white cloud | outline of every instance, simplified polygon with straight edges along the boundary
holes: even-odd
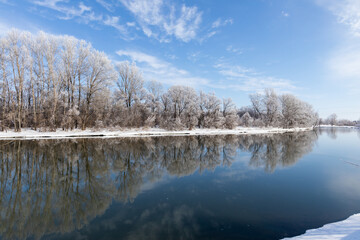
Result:
[[[135,27],[136,25],[136,23],[134,22],[126,22],[126,25],[130,27]]]
[[[105,0],[97,0],[95,1],[107,10],[111,12],[113,12],[115,7],[115,3],[114,5],[113,1]]]
[[[349,47],[338,51],[337,51],[328,63],[330,67],[337,76],[338,77],[342,79],[360,78],[360,48]]]
[[[191,40],[196,38],[198,29],[202,19],[202,12],[198,11],[197,7],[189,7],[183,4],[180,9],[175,5],[168,2],[164,4],[163,0],[155,0],[151,1],[145,0],[120,0],[121,2],[129,11],[133,13],[146,36],[155,38],[165,42],[170,41],[169,37],[173,36],[181,41],[188,42]]]
[[[227,83],[222,86],[221,85],[216,87],[227,89],[226,88],[234,89],[242,91],[254,92],[258,92],[263,90],[266,88],[272,88],[280,92],[288,92],[297,88],[290,80],[268,76],[258,72],[256,70],[239,65],[234,65],[223,63],[219,63],[214,66],[218,71],[222,75],[226,78]]]
[[[68,20],[73,18],[82,16],[84,13],[89,12],[91,11],[91,7],[84,5],[81,1],[78,6],[79,7],[68,6],[65,4],[69,1],[63,0],[43,0],[41,1],[33,1],[34,4],[39,6],[48,8],[59,12],[63,14],[63,16],[58,17],[61,19]]]
[[[102,21],[104,25],[111,26],[118,30],[119,31],[126,34],[127,30],[125,26],[120,24],[119,21],[119,17],[111,16],[113,17],[109,16],[108,16]]]
[[[233,19],[229,18],[230,19],[223,20],[220,18],[217,19],[217,20],[212,23],[211,28],[210,27],[207,31],[207,34],[199,39],[200,41],[201,42],[212,37],[220,32],[219,28],[222,27],[223,27],[229,24],[233,24]]]
[[[328,78],[339,83],[343,87],[347,88],[349,94],[360,94],[360,86],[359,82],[360,76],[360,46],[359,42],[360,32],[360,0],[318,0],[318,4],[319,4],[333,13],[339,23],[348,26],[348,34],[343,34],[339,36],[341,39],[341,45],[337,47],[337,49],[333,50],[326,62],[325,60],[326,69],[329,74]]]
[[[119,56],[128,58],[134,62],[136,62],[139,68],[141,69],[146,80],[150,80],[154,79],[165,84],[170,85],[183,85],[195,87],[203,86],[209,85],[209,81],[204,78],[193,76],[186,70],[180,69],[174,66],[170,63],[166,61],[160,59],[154,56],[141,52],[137,51],[125,50],[120,50],[116,52]]]
[[[147,37],[151,37],[157,39],[162,42],[169,42],[172,36],[182,41],[187,42],[196,38],[202,18],[202,13],[195,7],[189,7],[184,4],[180,6],[159,0],[119,0],[129,11],[133,13],[140,28]],[[59,12],[61,15],[56,17],[63,20],[78,19],[86,23],[93,21],[104,25],[111,26],[118,30],[124,37],[128,37],[128,28],[136,26],[136,22],[127,22],[121,23],[119,16],[104,16],[95,14],[92,8],[81,2],[76,6],[71,1],[65,0],[32,0],[33,4]],[[113,12],[117,4],[112,1],[96,0],[98,4],[102,5],[107,11]]]
[[[133,23],[128,23],[122,24],[119,17],[115,16],[111,16],[107,15],[105,16],[97,14],[93,11],[91,7],[84,5],[81,1],[78,5],[78,7],[71,6],[68,0],[43,0],[39,1],[33,1],[33,4],[59,12],[61,15],[57,18],[64,20],[70,20],[75,18],[80,20],[80,22],[84,23],[95,22],[103,25],[112,27],[119,31],[122,37],[127,40],[131,39],[133,38],[129,37],[128,27],[133,26]],[[97,2],[105,7],[110,7],[114,5],[110,4],[101,0],[97,0]]]
[[[132,61],[140,63],[145,63],[151,67],[155,69],[159,69],[166,68],[170,65],[169,64],[153,56],[137,51],[130,51],[124,50],[120,50],[116,52],[119,56],[125,56],[129,57]]]
[[[193,62],[197,62],[200,58],[200,54],[201,55],[200,51],[195,51],[197,52],[194,52],[187,54],[187,59]]]
[[[9,5],[14,6],[15,5],[14,1],[6,0],[0,0],[0,3]]]
[[[348,26],[353,34],[357,36],[360,36],[360,1],[358,0],[318,0],[318,3],[322,6],[323,6],[332,12],[337,18],[339,22],[344,24]]]
[[[217,19],[217,20],[212,23],[212,28],[217,28],[228,25],[229,23],[230,25],[233,24],[233,19],[229,18],[225,20],[223,20],[220,18]]]
[[[174,38],[181,41],[186,42],[193,40],[197,40],[201,42],[220,32],[219,28],[233,23],[233,19],[218,19],[205,29],[200,28],[202,21],[203,12],[199,10],[196,6],[188,6],[184,4],[175,3],[171,1],[157,0],[96,0],[96,3],[106,9],[108,13],[99,14],[98,9],[93,8],[82,2],[78,2],[66,0],[28,0],[33,4],[39,7],[50,9],[59,13],[56,17],[63,20],[70,20],[74,19],[82,23],[95,23],[113,27],[119,31],[124,39],[134,39],[128,36],[131,32],[135,35],[134,31],[142,31],[145,36],[156,39],[161,42],[169,42]],[[121,4],[134,15],[134,21],[126,21],[118,15],[113,13]]]
[[[2,36],[6,35],[6,34],[11,28],[7,25],[1,22],[0,23],[0,36]]]
[[[360,94],[360,81],[359,83],[360,75],[360,44],[356,43],[351,43],[344,47],[338,50],[333,52],[326,64],[329,71],[329,78],[338,82],[344,87],[348,88],[350,94]]]
[[[290,15],[290,14],[284,11],[282,11],[281,14],[283,17],[289,17]]]
[[[215,31],[212,31],[210,32],[206,35],[205,40],[206,38],[210,38],[219,32]]]
[[[235,48],[231,45],[229,45],[226,49],[226,51],[237,54],[242,54],[242,50],[238,48]]]

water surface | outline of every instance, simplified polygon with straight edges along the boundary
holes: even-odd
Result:
[[[0,141],[0,239],[276,239],[302,234],[307,229],[319,227],[327,223],[341,220],[360,211],[360,135],[357,129],[322,129],[317,132],[311,132],[264,135],[164,137],[142,138]]]

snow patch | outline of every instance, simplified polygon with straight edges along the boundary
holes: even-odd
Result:
[[[356,125],[354,126],[345,126],[339,125],[341,126],[335,125],[319,125],[320,128],[350,128],[352,129],[357,127]]]
[[[209,135],[231,135],[254,134],[260,134],[283,133],[305,131],[313,130],[310,128],[293,128],[289,129],[279,128],[250,128],[238,127],[234,129],[199,129],[175,131],[169,131],[157,128],[143,129],[109,130],[111,129],[95,130],[80,130],[64,131],[59,129],[55,132],[41,132],[29,129],[24,129],[20,132],[9,131],[5,132],[0,132],[0,140],[17,139],[45,139],[49,138],[53,139],[70,138],[105,138],[128,137],[141,137],[164,136],[176,136]]]
[[[360,214],[356,214],[351,216],[347,219],[342,221],[324,225],[323,227],[316,229],[307,230],[305,234],[291,238],[287,238],[283,239],[304,240],[338,240],[342,239],[351,240],[360,240]]]

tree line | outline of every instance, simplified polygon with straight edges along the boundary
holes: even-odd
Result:
[[[274,90],[267,89],[264,94],[255,94],[250,96],[252,106],[238,109],[230,98],[220,99],[213,93],[198,92],[193,88],[186,86],[173,86],[166,90],[159,82],[153,81],[145,82],[141,73],[135,64],[126,61],[114,64],[106,54],[93,48],[90,43],[67,35],[58,36],[40,32],[36,34],[12,29],[8,34],[0,39],[0,127],[2,131],[9,129],[19,131],[23,128],[30,128],[48,131],[55,131],[58,127],[65,130],[93,128],[118,127],[159,127],[169,129],[216,128],[233,128],[239,125],[248,126],[270,126],[287,127],[312,126],[316,124],[318,120],[317,114],[310,105],[289,94],[278,96]]]
[[[334,113],[330,115],[325,119],[320,119],[319,124],[322,125],[340,126],[356,126],[356,125],[358,121],[353,121],[346,119],[338,119],[338,116]]]

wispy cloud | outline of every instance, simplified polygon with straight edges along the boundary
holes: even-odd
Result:
[[[236,48],[231,45],[229,45],[226,49],[226,51],[231,52],[229,53],[242,54],[242,50],[238,48]]]
[[[201,42],[212,37],[220,32],[220,28],[225,26],[228,25],[232,25],[233,23],[233,19],[231,18],[225,19],[227,20],[221,20],[223,19],[219,18],[217,20],[212,23],[210,28],[207,29],[207,33],[199,39],[200,41]]]
[[[0,3],[10,5],[15,5],[14,2],[12,2],[8,0],[0,0]]]
[[[289,17],[291,15],[287,12],[283,11],[281,12],[281,16],[285,17]]]
[[[2,36],[6,35],[6,34],[11,28],[7,25],[1,22],[0,23],[0,36]]]
[[[329,59],[326,63],[326,65],[329,70],[329,78],[337,82],[341,83],[341,86],[345,87],[350,91],[347,91],[351,94],[360,94],[360,87],[359,83],[360,75],[360,44],[356,43],[351,43],[337,50],[332,53]]]
[[[113,0],[96,0],[96,2],[106,9],[108,11],[113,12],[115,10],[116,4]]]
[[[83,23],[87,24],[91,22],[103,25],[112,27],[120,32],[122,38],[128,40],[133,38],[129,36],[128,27],[133,23],[124,23],[124,24],[120,22],[120,17],[116,16],[107,15],[103,16],[102,14],[96,14],[90,6],[88,6],[81,2],[76,6],[71,5],[71,2],[64,0],[43,0],[39,1],[32,1],[32,3],[40,7],[48,8],[61,14],[56,17],[62,20],[69,20],[76,19]],[[109,9],[114,6],[112,3],[103,1],[101,0],[97,0],[98,3]]]
[[[184,4],[180,7],[169,2],[166,3],[161,0],[155,0],[151,1],[145,0],[120,0],[123,5],[135,16],[143,32],[146,36],[155,38],[163,42],[169,42],[172,36],[181,41],[188,42],[196,38],[199,27],[202,20],[202,12],[198,10],[196,6],[189,7]]]
[[[343,34],[338,37],[341,38],[341,45],[331,52],[327,61],[325,61],[326,68],[329,74],[328,78],[341,84],[341,86],[347,88],[349,94],[360,94],[360,87],[359,83],[360,75],[360,46],[359,42],[360,38],[360,1],[356,0],[317,0],[319,5],[332,12],[337,19],[338,23],[342,24],[348,27],[348,34]]]
[[[138,67],[140,67],[146,80],[150,80],[154,79],[165,84],[170,85],[183,85],[190,86],[194,87],[205,86],[209,85],[209,81],[205,78],[193,76],[187,71],[176,67],[172,64],[168,62],[151,55],[139,51],[125,50],[120,50],[116,52],[119,56],[124,57],[132,61],[137,63]]]
[[[112,16],[108,16],[104,19],[102,19],[103,24],[109,26],[113,27],[122,33],[126,33],[127,32],[127,28],[123,25],[119,23],[120,18],[118,17]]]
[[[63,14],[63,15],[59,16],[60,19],[68,20],[73,18],[82,16],[84,13],[89,12],[91,11],[91,7],[85,5],[81,2],[79,3],[77,7],[65,5],[69,1],[63,0],[43,0],[41,1],[33,1],[34,4],[39,6],[48,8],[54,10]]]
[[[217,86],[220,88],[227,88],[236,89],[242,91],[253,92],[257,92],[261,91],[265,88],[272,88],[280,92],[288,92],[296,89],[297,88],[290,80],[286,79],[269,76],[267,76],[259,72],[254,69],[245,67],[240,65],[233,65],[226,63],[219,63],[214,66],[218,71],[221,75],[225,77],[227,84],[222,86]]]
[[[193,62],[197,62],[200,58],[201,56],[199,55],[201,55],[200,51],[195,51],[197,52],[192,52],[187,54],[187,59]]]
[[[358,0],[318,0],[318,3],[332,12],[337,18],[339,22],[344,24],[348,26],[353,34],[357,36],[360,36],[360,1]]]
[[[156,39],[162,42],[170,42],[173,37],[185,43],[197,38],[198,33],[202,19],[202,12],[195,6],[178,5],[170,2],[165,2],[162,0],[123,0],[115,1],[96,0],[96,2],[105,8],[109,14],[96,14],[93,8],[81,2],[77,4],[67,0],[30,0],[34,5],[52,10],[60,13],[57,18],[64,20],[79,19],[84,23],[95,22],[108,26],[111,26],[118,30],[124,38],[129,38],[129,28],[135,27],[143,32],[147,37]],[[121,4],[134,15],[135,21],[121,22],[119,16],[113,16],[113,12],[119,5]]]
[[[229,25],[233,24],[233,19],[229,18],[225,20],[223,20],[220,18],[217,19],[217,20],[212,23],[212,28],[217,28],[225,26],[229,24],[231,24]]]

